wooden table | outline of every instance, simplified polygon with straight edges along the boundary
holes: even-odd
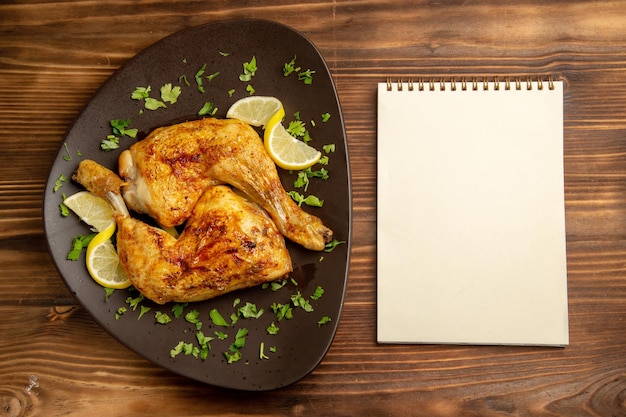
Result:
[[[164,416],[247,415],[270,416],[407,416],[499,415],[626,416],[626,3],[618,1],[502,1],[498,2],[422,1],[200,1],[148,0],[28,2],[6,1],[0,5],[0,331],[0,416]],[[69,125],[101,83],[134,54],[163,37],[184,28],[233,17],[257,17],[285,23],[304,33],[319,47],[332,72],[344,112],[351,162],[354,210],[353,245],[345,307],[333,345],[321,365],[301,382],[270,393],[242,393],[213,388],[172,374],[130,352],[100,328],[67,291],[48,254],[42,223],[42,194],[50,165]],[[570,344],[567,348],[447,346],[439,345],[381,346],[375,341],[376,251],[376,83],[392,77],[415,75],[490,75],[553,74],[565,78],[565,180],[570,326]]]

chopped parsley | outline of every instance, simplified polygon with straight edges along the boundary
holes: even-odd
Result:
[[[278,326],[277,327],[273,321],[266,329],[266,332],[270,335],[274,335],[278,334],[279,330],[280,330]]]
[[[240,328],[237,332],[234,343],[230,345],[229,350],[223,353],[226,358],[229,365],[242,359],[241,349],[245,346],[246,338],[248,334],[248,330],[244,328]]]
[[[129,128],[130,124],[130,119],[114,119],[110,121],[110,125],[112,130],[112,134],[107,135],[106,139],[101,141],[101,149],[107,151],[118,149],[120,140],[119,136],[127,136],[132,138],[136,138],[139,129],[133,128]]]
[[[103,287],[105,292],[105,302],[107,302],[109,301],[109,297],[114,293],[115,289],[106,287]]]
[[[130,119],[114,119],[110,121],[111,128],[114,135],[127,136],[135,139],[138,132],[138,129],[129,129],[130,123],[131,123]]]
[[[68,260],[74,261],[78,260],[83,249],[86,249],[90,241],[97,235],[95,233],[87,235],[79,235],[74,237],[72,243],[72,247],[66,256]]]
[[[108,135],[107,138],[101,141],[101,149],[105,151],[109,151],[114,150],[119,148],[119,139],[117,136],[113,135]]]
[[[323,316],[318,322],[318,327],[322,327],[321,326],[328,323],[332,321],[332,319],[328,316]]]
[[[143,305],[141,305],[140,308],[140,313],[138,316],[137,320],[141,319],[147,312],[151,310],[151,308]]]
[[[303,81],[305,85],[306,84],[308,85],[312,84],[313,80],[313,75],[315,71],[308,69],[306,71],[300,72],[298,74],[298,80]]]
[[[176,319],[180,318],[182,316],[184,308],[189,304],[187,303],[175,303],[172,307],[171,309],[172,313]]]
[[[297,74],[298,80],[302,81],[308,85],[312,84],[314,71],[310,69],[303,71],[301,67],[296,65],[296,60],[297,56],[294,56],[290,61],[284,64],[283,69],[283,75],[286,77],[294,73]]]
[[[213,323],[217,326],[226,327],[230,327],[230,325],[223,317],[219,312],[217,309],[212,309],[209,313],[209,315]]]
[[[286,129],[287,132],[293,136],[297,137],[301,137],[305,135],[306,131],[305,123],[303,121],[299,120],[292,120],[294,121],[290,121]]]
[[[194,77],[197,85],[197,88],[200,93],[204,93],[205,91],[204,87],[203,86],[203,79],[202,77],[206,69],[206,64],[203,64],[203,65],[196,73]]]
[[[168,314],[160,311],[156,311],[155,314],[155,319],[156,323],[161,324],[167,324],[171,322],[172,320]]]
[[[190,82],[187,79],[186,75],[181,75],[178,80],[183,83],[187,86],[189,87],[190,86]]]
[[[181,86],[174,86],[170,83],[166,83],[161,87],[160,91],[161,95],[161,99],[165,102],[172,104],[176,103],[181,93]]]
[[[214,106],[212,102],[208,101],[207,101],[200,110],[196,113],[200,116],[209,115],[214,116],[218,110],[218,108]]]
[[[277,319],[280,323],[283,319],[287,319],[288,320],[293,318],[293,310],[290,304],[273,303],[271,307],[272,311],[276,314]]]
[[[319,178],[326,181],[329,177],[328,171],[324,168],[319,169],[321,170],[313,171],[310,167],[303,170],[297,172],[297,178],[294,183],[294,188],[304,188],[305,193],[306,192],[310,183],[310,178]]]
[[[262,289],[271,288],[272,291],[276,291],[280,289],[286,285],[287,281],[283,279],[284,280],[273,281],[269,283],[266,283],[262,284]]]
[[[215,72],[207,76],[206,75],[207,80],[211,81],[212,80],[221,74],[220,73],[218,70],[217,72]]]
[[[303,309],[303,310],[307,312],[311,312],[315,310],[313,307],[307,299],[302,295],[300,291],[296,292],[298,293],[292,295],[291,298],[292,303],[295,307],[299,307]]]
[[[245,82],[249,82],[256,73],[257,69],[257,63],[256,58],[254,55],[249,62],[247,62],[243,63],[243,73],[239,75],[239,80]]]
[[[247,318],[254,318],[258,319],[264,313],[264,309],[257,309],[257,305],[249,302],[246,302],[246,304],[238,309],[238,314],[240,317]]]
[[[314,292],[310,297],[312,300],[316,300],[320,299],[323,295],[324,294],[324,290],[323,287],[319,286],[318,285]]]
[[[269,358],[264,352],[264,342],[262,342],[260,343],[259,352],[259,358],[263,360],[264,359],[269,359]]]
[[[185,316],[185,321],[186,321],[196,326],[196,330],[200,330],[202,327],[202,323],[199,318],[199,311],[194,309],[195,310],[190,310]]]
[[[63,200],[60,204],[59,202],[59,207],[60,213],[62,217],[66,217],[69,216],[70,212],[70,210],[63,201],[67,198],[66,197],[64,193],[62,197]]]
[[[57,192],[63,185],[64,183],[68,182],[68,178],[63,174],[60,174],[60,175],[54,183],[53,192]]]
[[[144,296],[140,294],[140,295],[134,298],[132,297],[127,297],[126,302],[133,310],[134,312],[136,309],[144,299]]]
[[[196,340],[197,340],[200,347],[199,350],[199,358],[203,360],[205,360],[208,356],[208,352],[209,352],[211,348],[210,343],[213,339],[212,337],[205,336],[203,332],[199,331],[196,334]]]
[[[297,56],[294,55],[290,62],[284,64],[283,69],[283,75],[286,77],[293,73],[293,72],[297,72],[301,69],[300,67],[296,67],[296,64],[295,64]]]
[[[151,86],[146,86],[148,87],[136,87],[136,88],[131,94],[131,99],[136,100],[143,100],[149,97],[151,90]]]
[[[200,350],[191,343],[185,343],[184,341],[180,341],[174,348],[170,350],[170,358],[174,358],[180,354],[184,354],[185,356],[192,355],[195,357],[198,357]]]
[[[303,195],[295,191],[291,191],[288,193],[296,203],[300,206],[303,204],[314,207],[323,207],[323,202],[325,201],[314,195],[303,196]]]
[[[144,101],[145,108],[149,110],[156,110],[160,108],[167,108],[167,105],[162,101],[155,99],[151,97],[147,97]]]
[[[122,306],[118,308],[115,314],[115,320],[119,320],[121,316],[127,312],[127,308]]]
[[[334,240],[326,244],[325,247],[324,252],[332,252],[337,246],[341,244],[345,244],[345,242],[343,241],[339,241],[336,239],[334,239]]]
[[[63,143],[65,150],[66,154],[63,157],[63,158],[65,161],[69,161],[73,159],[72,158],[69,151],[68,146],[66,142]]]

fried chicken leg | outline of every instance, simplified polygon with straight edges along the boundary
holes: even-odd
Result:
[[[281,278],[292,271],[292,263],[282,235],[262,208],[235,192],[227,185],[208,186],[198,199],[179,238],[174,237],[165,231],[129,216],[119,190],[120,183],[115,180],[116,174],[92,161],[82,161],[73,178],[95,194],[107,197],[114,209],[117,226],[117,249],[121,264],[133,285],[146,297],[160,304],[171,301],[182,302],[206,300],[229,292]]]
[[[208,187],[217,184],[228,184],[238,189],[267,211],[282,234],[291,240],[309,249],[321,251],[332,238],[332,231],[324,225],[320,219],[302,210],[285,191],[280,181],[275,164],[266,152],[261,139],[253,128],[241,121],[206,118],[157,129],[122,153],[119,159],[119,171],[122,178],[128,185],[123,187],[123,195],[129,207],[140,213],[146,213],[165,226],[175,226],[183,223],[190,215],[200,197]]]

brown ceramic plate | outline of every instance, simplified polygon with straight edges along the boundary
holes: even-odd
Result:
[[[261,20],[234,20],[208,24],[175,33],[144,50],[115,72],[88,103],[70,128],[51,169],[44,197],[44,218],[46,234],[52,256],[61,275],[70,291],[99,324],[124,345],[151,361],[178,374],[216,386],[253,391],[268,390],[283,387],[304,377],[318,365],[331,345],[340,317],[346,287],[351,233],[351,192],[345,132],[338,97],[328,68],[316,47],[302,35],[283,25]],[[321,218],[335,233],[336,239],[343,242],[331,252],[311,252],[288,242],[294,265],[293,279],[277,292],[259,287],[228,294],[213,300],[186,305],[182,318],[174,318],[173,303],[160,306],[144,299],[134,311],[127,300],[138,296],[133,290],[117,290],[105,301],[105,291],[89,277],[84,262],[84,251],[79,261],[68,261],[66,257],[74,236],[89,233],[89,228],[73,215],[62,217],[59,208],[63,194],[70,195],[82,189],[70,180],[55,192],[55,183],[62,176],[70,178],[80,160],[89,158],[115,170],[119,153],[136,141],[123,136],[118,150],[106,152],[100,149],[100,142],[111,133],[110,121],[114,119],[130,119],[131,127],[139,129],[138,140],[156,127],[194,118],[208,100],[218,109],[214,117],[223,117],[231,104],[238,99],[249,95],[247,84],[255,88],[255,94],[276,96],[284,103],[287,122],[298,112],[310,131],[313,146],[319,148],[332,142],[336,150],[329,154],[329,180],[313,179],[306,193],[316,195],[324,200],[323,208],[304,208]],[[143,102],[129,98],[137,86],[152,86],[152,97],[159,98],[159,88],[166,83],[181,86],[182,92],[176,103],[154,111],[142,110]],[[215,339],[205,360],[183,353],[172,357],[170,351],[181,342],[198,347],[196,326],[183,318],[192,310],[198,310],[202,333]],[[227,319],[248,301],[265,311],[258,319],[241,318],[229,328],[215,326],[209,317],[209,311],[216,309]],[[309,300],[314,310],[310,313],[294,306],[292,319],[278,321],[271,304],[289,304],[292,295],[299,293]],[[238,362],[228,364],[225,355],[240,328],[248,329],[248,334]],[[312,85],[307,85],[294,74],[284,76],[282,67],[294,58],[301,71],[314,70]],[[248,83],[239,80],[245,62],[249,62],[254,56],[259,69]],[[292,190],[296,174],[282,170],[280,174],[286,190]],[[168,324],[157,324],[155,312],[167,313],[173,320]],[[199,91],[195,76],[204,65],[203,93]],[[310,298],[318,286],[325,291],[317,301]],[[280,329],[276,335],[270,335],[266,330],[274,322]],[[216,338],[216,330],[229,335],[226,339]],[[116,318],[116,311],[123,306],[128,310]],[[332,115],[327,122],[320,120],[323,113]],[[331,319],[325,324],[317,324],[324,316]],[[149,310],[140,317],[141,307]],[[218,72],[211,81],[205,77]]]

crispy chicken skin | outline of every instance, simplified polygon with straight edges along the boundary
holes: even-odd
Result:
[[[146,297],[160,304],[171,301],[182,302],[201,301],[240,289],[254,286],[283,277],[292,270],[292,264],[283,237],[264,211],[260,207],[234,192],[227,185],[210,186],[200,197],[178,240],[160,228],[152,227],[131,217],[118,216],[117,248],[121,263],[133,285]]]
[[[102,198],[107,198],[107,193],[112,192],[116,194],[120,194],[123,183],[119,176],[107,168],[92,160],[87,159],[80,162],[77,169],[71,178],[82,185],[88,190],[94,194]]]
[[[141,213],[146,213],[165,226],[181,225],[190,215],[197,201],[207,188],[216,184],[228,184],[238,189],[267,211],[282,234],[291,240],[309,249],[321,251],[332,238],[332,231],[324,225],[320,219],[304,211],[291,199],[282,186],[274,163],[266,152],[262,141],[254,129],[241,121],[206,118],[156,129],[146,137],[121,154],[119,160],[119,172],[126,185],[122,189],[124,198],[131,209]]]
[[[206,300],[233,291],[281,278],[292,271],[292,263],[282,235],[265,211],[256,204],[236,193],[228,186],[223,185],[209,186],[198,199],[180,236],[176,238],[160,228],[154,227],[130,216],[119,191],[121,184],[116,174],[92,161],[86,160],[81,162],[73,178],[92,192],[107,198],[114,210],[117,227],[117,249],[121,264],[133,285],[146,297],[160,304],[171,301],[186,302]]]

